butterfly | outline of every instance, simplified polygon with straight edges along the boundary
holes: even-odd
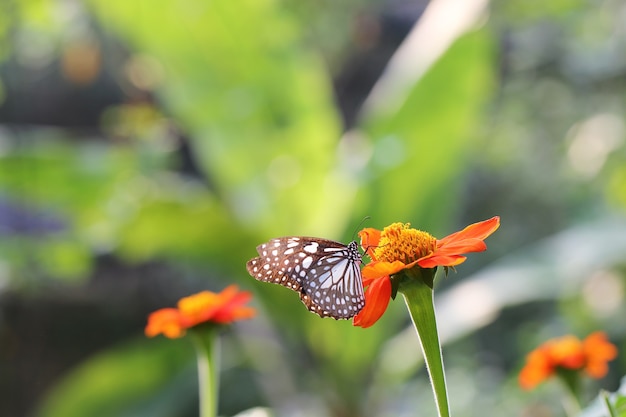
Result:
[[[308,309],[322,317],[331,317],[337,319],[349,319],[359,313],[365,304],[360,266],[362,257],[358,250],[357,242],[353,241],[346,245],[335,241],[318,238],[293,236],[276,238],[260,245],[256,248],[259,256],[247,262],[247,269],[250,275],[260,281],[278,284],[298,292],[302,301]]]

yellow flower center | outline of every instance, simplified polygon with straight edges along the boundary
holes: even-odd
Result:
[[[209,308],[216,304],[219,295],[206,291],[202,291],[202,292],[180,299],[178,303],[179,312],[188,317],[195,317],[199,315]]]
[[[426,232],[410,228],[410,223],[393,223],[382,230],[378,246],[374,251],[376,258],[380,261],[390,262],[399,261],[408,264],[432,253],[436,248],[436,238]]]

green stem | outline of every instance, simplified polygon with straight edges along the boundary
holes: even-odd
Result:
[[[568,416],[575,416],[579,414],[581,410],[580,391],[581,391],[580,387],[581,379],[579,370],[573,370],[558,368],[557,374],[564,385],[566,387],[567,397],[563,399],[563,404],[565,411]]]
[[[617,413],[614,409],[610,402],[610,400],[608,392],[601,390],[600,392],[600,396],[601,400],[609,415],[609,417],[617,417]]]
[[[202,327],[191,330],[190,334],[196,350],[199,386],[200,417],[216,417],[218,408],[219,376],[219,341],[216,328]]]
[[[402,293],[418,335],[425,361],[426,366],[429,373],[439,417],[449,417],[450,415],[442,354],[437,329],[432,287],[435,269],[422,269],[417,267],[406,271],[400,281],[398,291]]]

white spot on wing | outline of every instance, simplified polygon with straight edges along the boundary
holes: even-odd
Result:
[[[327,247],[322,250],[325,252],[335,252],[344,250],[343,248]]]
[[[319,245],[318,244],[317,242],[313,242],[303,248],[305,252],[312,253],[316,253]]]

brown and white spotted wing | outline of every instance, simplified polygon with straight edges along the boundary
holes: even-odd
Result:
[[[303,303],[313,312],[323,317],[332,317],[336,319],[349,319],[356,315],[365,305],[360,265],[361,258],[356,241],[346,244],[324,239],[308,237],[283,237],[273,239],[257,247],[258,257],[247,262],[247,271],[257,280],[279,284],[298,292]]]

